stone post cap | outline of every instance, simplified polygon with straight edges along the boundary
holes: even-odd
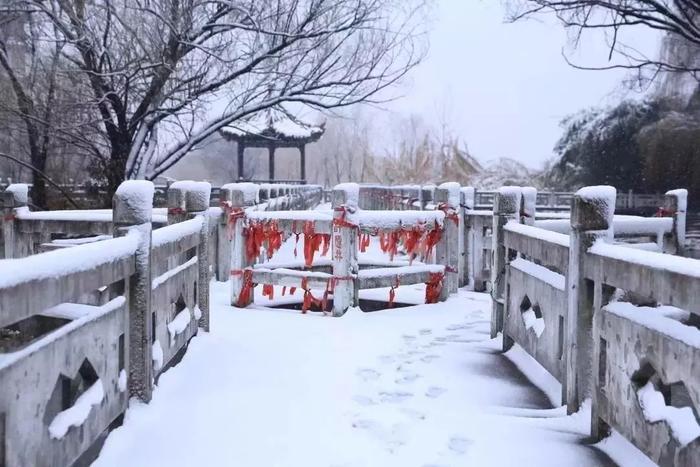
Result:
[[[493,215],[499,215],[518,214],[520,210],[521,196],[521,187],[515,186],[500,187],[495,194],[493,208]]]
[[[192,183],[186,193],[186,210],[189,212],[198,212],[205,211],[210,207],[211,188],[211,184],[208,182],[199,181],[201,182],[192,182]]]
[[[608,230],[612,225],[615,207],[616,197],[616,189],[611,186],[591,186],[582,188],[576,192],[572,200],[571,218],[570,219],[572,229],[584,231],[591,230]]]
[[[676,190],[671,190],[665,193],[664,204],[665,208],[674,212],[687,212],[687,205],[688,189],[674,189]]]
[[[28,205],[28,185],[23,183],[14,183],[16,184],[11,184],[6,188],[5,192],[10,194],[13,203],[13,207],[22,207]]]
[[[333,188],[332,203],[333,206],[344,204],[349,207],[356,208],[359,206],[359,202],[360,186],[356,183],[342,183],[337,185]]]
[[[186,205],[186,198],[187,188],[192,181],[186,180],[188,181],[177,181],[170,184],[167,191],[167,208],[179,208],[185,211]]]
[[[460,190],[460,194],[461,198],[460,201],[463,207],[467,209],[473,210],[475,207],[475,199],[476,191],[474,187],[462,187]]]
[[[537,189],[533,187],[522,187],[521,192],[522,196],[521,201],[521,214],[522,214],[528,217],[534,217],[536,211]]]
[[[151,181],[143,180],[128,180],[120,184],[113,198],[113,221],[115,225],[137,225],[151,222],[154,193],[154,186]]]

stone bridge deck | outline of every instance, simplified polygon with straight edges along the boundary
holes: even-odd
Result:
[[[490,296],[462,291],[444,303],[361,314],[350,312],[341,319],[329,319],[276,309],[236,309],[229,307],[226,284],[215,284],[212,293],[212,332],[195,338],[181,363],[161,377],[150,404],[129,408],[124,425],[111,433],[95,466],[202,465],[277,466],[496,466],[500,465],[575,466],[617,465],[604,451],[619,455],[622,448],[621,465],[641,466],[649,462],[616,436],[602,446],[586,444],[590,423],[587,413],[566,416],[565,407],[553,407],[546,392],[558,399],[559,385],[517,348],[503,355],[498,340],[489,340]],[[420,303],[424,297],[421,285],[400,287],[398,301]],[[386,298],[387,290],[374,290],[369,298]],[[265,297],[257,296],[256,303],[265,303]]]

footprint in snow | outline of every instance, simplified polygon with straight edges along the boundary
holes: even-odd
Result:
[[[415,373],[408,373],[401,377],[396,379],[394,383],[401,384],[409,384],[415,381],[420,378],[420,375],[419,375]]]
[[[401,403],[407,400],[412,397],[413,397],[413,393],[408,392],[396,391],[388,392],[380,392],[379,397],[380,401],[384,403]]]
[[[430,363],[434,360],[440,358],[440,356],[435,354],[429,354],[429,355],[422,356],[420,360],[425,363]]]
[[[356,373],[364,382],[370,381],[375,381],[381,376],[379,372],[373,369],[369,368],[359,369]]]
[[[428,389],[425,393],[426,396],[430,398],[437,398],[439,397],[447,391],[447,389],[442,387],[436,386],[432,386],[428,388]]]
[[[417,421],[426,419],[426,415],[423,413],[417,410],[409,408],[401,408],[400,411],[409,418]]]
[[[454,331],[468,329],[473,327],[475,325],[472,323],[466,323],[462,324],[454,324],[446,327],[445,329],[449,331]]]
[[[469,439],[461,437],[452,437],[448,443],[448,448],[455,453],[462,455],[466,453],[469,447],[473,442]]]
[[[426,329],[421,329],[419,332],[420,335],[429,335],[433,332],[432,331],[431,329],[424,328]]]
[[[353,429],[354,428],[361,429],[374,430],[378,428],[378,424],[376,421],[368,419],[360,419],[352,422]]]
[[[441,342],[451,342],[460,337],[458,334],[448,334],[450,335],[436,337],[434,341]]]
[[[396,359],[394,356],[390,355],[383,355],[378,357],[379,361],[384,364],[388,364],[393,363]]]
[[[402,338],[407,341],[412,341],[416,339],[416,337],[415,335],[405,334],[401,336],[403,337]]]
[[[360,405],[364,406],[368,406],[375,405],[376,401],[370,397],[361,395],[355,395],[357,396],[353,396],[353,400]]]

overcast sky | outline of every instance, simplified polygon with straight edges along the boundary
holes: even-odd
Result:
[[[390,110],[404,115],[418,114],[427,120],[436,121],[440,112],[448,114],[453,132],[467,143],[473,155],[482,161],[504,156],[517,159],[535,168],[553,155],[552,149],[561,133],[559,123],[562,118],[585,107],[608,104],[625,96],[626,92],[620,82],[626,75],[621,71],[581,71],[568,66],[561,55],[567,40],[566,31],[552,19],[541,21],[526,21],[513,24],[504,23],[504,10],[500,0],[437,0],[430,38],[430,49],[428,59],[416,69],[401,91],[405,97],[389,105]],[[588,40],[576,56],[581,63],[600,65],[605,63],[607,51],[603,40]],[[648,33],[634,39],[650,47],[656,43],[656,37]]]

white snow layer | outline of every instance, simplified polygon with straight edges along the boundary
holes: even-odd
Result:
[[[662,421],[666,422],[670,427],[672,435],[679,443],[682,448],[700,436],[700,427],[691,407],[675,407],[666,405],[663,394],[655,388],[651,382],[646,382],[648,383],[637,391],[637,396],[645,418],[651,423]]]
[[[565,283],[566,279],[564,275],[551,271],[545,267],[523,258],[517,258],[510,262],[510,267],[517,269],[527,274],[543,281],[562,291],[565,291]]]
[[[193,218],[179,223],[169,225],[152,231],[152,246],[155,247],[161,246],[168,243],[176,242],[183,238],[196,233],[199,233],[202,227],[203,217],[197,216]]]
[[[509,231],[548,242],[563,246],[568,247],[570,242],[569,236],[556,232],[537,227],[525,225],[515,221],[510,221],[504,226],[505,231]]]
[[[125,369],[121,369],[119,373],[118,382],[118,388],[120,392],[125,392],[127,388],[127,373]]]
[[[444,221],[445,215],[443,211],[377,211],[361,210],[350,217],[351,221],[363,228],[369,229],[392,230],[402,227],[411,227],[421,225],[425,225],[430,228],[436,223],[441,227]]]
[[[291,210],[289,211],[257,211],[245,213],[248,219],[261,220],[285,220],[308,221],[332,221],[332,211],[304,210]],[[300,233],[302,227],[300,224],[298,227]]]
[[[452,208],[459,208],[460,202],[460,187],[459,183],[455,182],[446,182],[439,185],[439,188],[448,190],[448,206]]]
[[[28,185],[21,183],[17,183],[15,184],[11,184],[4,190],[7,192],[13,193],[13,196],[16,202],[17,202],[21,205],[27,205],[28,201]]]
[[[685,325],[677,319],[685,317],[677,313],[669,312],[669,308],[672,310],[678,310],[677,308],[669,307],[660,307],[656,308],[646,307],[639,307],[627,302],[614,302],[605,306],[605,310],[613,314],[627,319],[647,328],[665,335],[682,342],[693,347],[700,348],[700,330],[696,327]]]
[[[126,236],[94,243],[79,245],[72,248],[56,250],[19,259],[10,259],[0,260],[0,289],[14,286],[21,283],[50,278],[55,278],[74,273],[91,270],[101,265],[122,259],[130,255],[135,254],[140,233],[131,230]]]
[[[143,180],[128,180],[121,183],[114,194],[121,198],[129,208],[137,214],[138,218],[145,219],[150,219],[152,214],[154,191],[154,186],[151,181]]]
[[[671,190],[664,193],[669,196],[674,196],[678,199],[677,208],[677,212],[687,212],[687,207],[688,189],[674,189],[676,190]]]
[[[394,467],[433,466],[594,466],[609,465],[609,459],[597,449],[585,444],[591,422],[586,413],[567,416],[563,407],[555,407],[528,379],[536,381],[546,393],[561,394],[560,386],[539,367],[525,366],[525,377],[507,360],[515,355],[513,350],[503,357],[499,340],[488,339],[491,302],[489,295],[461,291],[444,303],[366,313],[354,308],[341,318],[264,307],[260,287],[256,288],[255,305],[244,310],[228,306],[230,284],[212,283],[212,330],[194,337],[182,361],[161,376],[150,403],[131,405],[122,426],[111,432],[94,467],[129,465],[189,465]],[[621,466],[641,466],[644,456],[617,437],[612,444],[618,449]],[[400,303],[422,303],[425,289],[423,285],[399,286],[395,300]],[[361,297],[387,300],[389,288],[361,291]],[[286,298],[276,286],[274,305]],[[299,291],[293,298],[302,300]]]
[[[270,131],[280,136],[292,138],[308,138],[323,132],[322,127],[309,124],[291,117],[282,109],[272,108],[264,110],[253,115],[247,119],[235,122],[223,128],[223,132],[238,136],[253,134],[254,135],[264,134]]]
[[[661,269],[691,277],[700,278],[700,260],[696,259],[681,257],[673,255],[634,249],[608,243],[602,239],[597,241],[589,250],[590,253],[628,262],[634,264],[651,268]]]
[[[259,200],[259,192],[260,186],[256,184],[248,182],[242,182],[238,183],[229,183],[222,186],[221,189],[222,190],[243,191],[244,204],[257,204]]]
[[[82,394],[77,399],[71,407],[58,413],[51,422],[48,428],[51,439],[59,439],[63,438],[70,428],[81,426],[87,419],[91,411],[93,406],[100,404],[104,398],[104,390],[102,381],[99,379],[94,383]]]
[[[599,186],[592,186],[584,187],[578,190],[575,195],[586,201],[591,201],[596,200],[600,203],[601,213],[610,225],[613,219],[616,202],[616,190],[613,186],[601,185]]]
[[[154,370],[157,371],[161,369],[163,365],[164,356],[162,346],[157,338],[152,345],[152,358]]]
[[[359,192],[360,188],[357,183],[342,183],[335,186],[334,190],[344,191],[346,195],[346,206],[356,208],[359,206]]]
[[[535,213],[536,209],[537,189],[533,187],[522,187],[521,189],[523,208],[524,212],[529,213]]]
[[[171,322],[167,324],[167,328],[170,336],[170,345],[171,347],[175,344],[177,335],[181,334],[186,330],[192,319],[192,315],[189,309],[185,308],[177,314]]]
[[[464,204],[465,209],[473,209],[475,204],[475,191],[474,187],[461,187],[460,190],[463,196]]]
[[[74,320],[44,335],[37,340],[15,352],[5,353],[0,353],[0,369],[8,367],[18,361],[30,355],[87,323],[93,321],[106,314],[112,312],[125,304],[126,300],[124,296],[119,296],[100,306],[96,306],[77,304],[60,304],[45,311],[47,315],[63,316]]]

